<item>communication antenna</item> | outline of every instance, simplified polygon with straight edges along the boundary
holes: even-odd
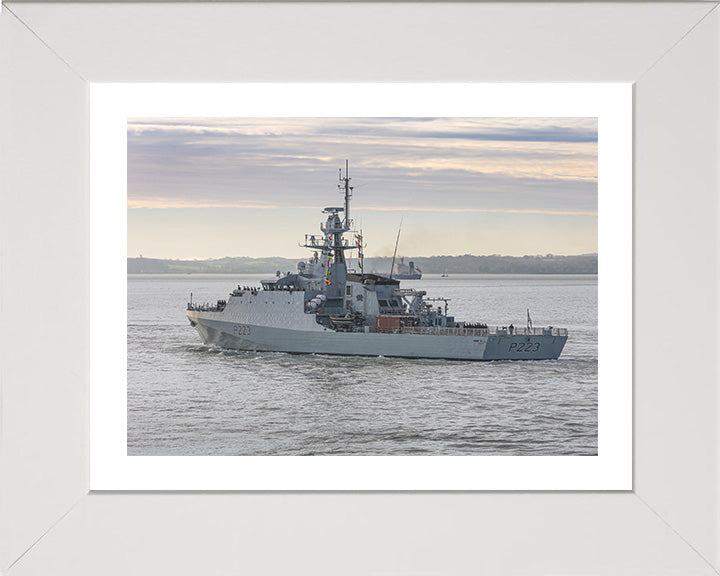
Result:
[[[346,227],[350,228],[349,208],[350,200],[352,197],[352,192],[354,187],[350,186],[350,182],[351,178],[349,178],[348,166],[349,162],[346,159],[346,164],[345,177],[342,176],[342,169],[339,169],[339,180],[338,189],[343,192],[345,197],[344,218],[344,223]]]
[[[392,279],[392,278],[394,267],[398,246],[401,230],[402,223],[403,219],[401,217],[401,220],[396,240],[395,248],[392,261],[390,273],[389,278]]]

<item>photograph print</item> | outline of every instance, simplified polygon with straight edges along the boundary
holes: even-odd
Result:
[[[334,455],[591,456],[598,455],[598,122],[596,117],[536,117],[160,118],[140,117],[127,120],[127,353],[127,455],[328,456]]]

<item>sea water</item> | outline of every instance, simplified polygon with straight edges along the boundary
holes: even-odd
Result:
[[[238,286],[259,286],[262,275],[128,275],[128,455],[597,455],[597,398],[598,376],[597,349],[597,275],[428,275],[417,281],[402,281],[402,287],[426,290],[429,297],[449,297],[449,313],[459,321],[482,322],[491,325],[525,327],[528,308],[534,325],[568,327],[569,339],[559,360],[482,362],[338,356],[229,351],[203,345],[199,335],[186,319],[185,310],[191,291],[195,302],[214,302]]]

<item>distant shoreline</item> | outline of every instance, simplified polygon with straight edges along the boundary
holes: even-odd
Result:
[[[405,264],[412,262],[425,274],[598,274],[598,255],[596,254],[561,256],[551,254],[518,257],[497,255],[481,256],[467,255],[455,256],[404,257]],[[127,273],[131,275],[136,274],[274,274],[278,271],[282,273],[295,271],[300,260],[276,257],[264,258],[235,257],[201,260],[180,260],[145,258],[127,258]],[[365,270],[387,274],[390,270],[392,257],[365,258]],[[349,267],[358,268],[357,260],[349,259]]]
[[[172,276],[192,276],[196,275],[213,276],[256,275],[275,276],[276,272],[263,271],[265,272],[137,272],[127,273],[128,276],[159,276],[163,275]],[[481,273],[473,272],[457,272],[459,273],[448,274],[448,277],[453,277],[467,275],[495,275],[499,276],[504,275],[510,276],[515,275],[553,275],[557,276],[568,275],[574,275],[597,276],[597,273],[573,272],[559,272],[555,273],[541,272],[485,272]],[[425,278],[435,276],[442,276],[438,273],[423,273],[422,277]],[[411,282],[415,280],[402,279],[403,282]]]

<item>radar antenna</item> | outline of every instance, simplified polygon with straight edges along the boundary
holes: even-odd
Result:
[[[353,186],[350,186],[350,179],[348,173],[348,160],[346,160],[345,178],[342,175],[342,169],[339,169],[339,180],[338,189],[342,192],[344,192],[345,200],[344,221],[344,225],[349,229],[351,224],[349,216],[349,204],[352,197]]]

